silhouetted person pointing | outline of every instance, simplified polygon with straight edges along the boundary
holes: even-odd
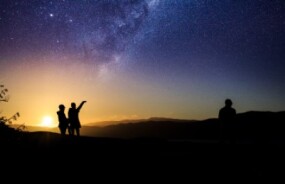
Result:
[[[220,138],[223,143],[225,140],[229,140],[231,144],[232,143],[235,141],[235,123],[236,111],[233,107],[232,109],[232,102],[230,99],[226,99],[225,101],[225,105],[219,112],[220,130]]]
[[[80,136],[80,131],[81,125],[79,119],[79,114],[80,110],[86,101],[82,101],[80,105],[76,109],[76,105],[73,101],[73,103],[71,103],[71,108],[69,108],[68,116],[70,123],[71,135],[74,135],[74,130],[76,131],[76,135],[79,136]]]
[[[64,110],[65,112],[65,106],[61,104],[60,106],[59,104],[59,111],[57,111],[58,118],[59,124],[58,126],[62,135],[65,135],[66,131],[66,130],[68,127],[68,121],[67,119]]]

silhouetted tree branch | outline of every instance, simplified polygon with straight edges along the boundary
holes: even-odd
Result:
[[[4,116],[0,116],[0,130],[4,130],[4,131],[8,129],[10,129],[12,128],[8,126],[10,125],[20,117],[20,113],[18,112],[16,112],[16,113],[8,118],[7,118]],[[4,85],[0,85],[0,102],[8,102],[9,100],[8,90]],[[23,124],[19,126],[16,130],[21,130],[25,129],[25,125]]]

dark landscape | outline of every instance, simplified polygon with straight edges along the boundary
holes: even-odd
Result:
[[[196,120],[183,120],[163,118],[152,118],[144,120],[129,120],[114,122],[114,125],[100,126],[96,126],[96,122],[91,125],[81,127],[81,134],[84,136],[93,137],[127,139],[152,139],[172,141],[179,141],[203,143],[219,143],[219,120],[214,118],[200,121]],[[249,112],[241,113],[237,115],[235,125],[236,139],[236,143],[241,144],[283,144],[284,135],[283,131],[285,127],[284,123],[285,121],[285,112],[267,112],[251,111]],[[58,128],[49,128],[27,127],[27,131],[32,132],[39,130],[43,131],[58,132]]]
[[[17,155],[28,159],[33,158],[42,157],[41,162],[48,164],[60,161],[61,156],[64,155],[68,159],[77,158],[81,161],[74,163],[82,166],[86,164],[103,165],[107,164],[125,166],[139,169],[150,166],[146,173],[157,169],[175,172],[178,166],[178,170],[186,172],[197,177],[203,175],[212,176],[216,178],[223,177],[239,177],[236,179],[243,179],[248,176],[252,180],[265,177],[282,177],[284,160],[284,128],[285,112],[245,112],[237,115],[236,130],[236,141],[233,145],[228,142],[219,143],[219,128],[217,119],[210,119],[202,121],[194,121],[153,118],[145,122],[141,122],[112,125],[104,127],[98,127],[86,126],[81,129],[84,136],[78,137],[63,136],[57,133],[44,131],[7,133],[6,137],[1,133],[1,145],[4,155]],[[64,164],[69,163],[67,160],[62,160]]]

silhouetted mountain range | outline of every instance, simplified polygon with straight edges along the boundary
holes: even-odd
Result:
[[[85,124],[85,126],[98,126],[102,127],[110,125],[126,124],[129,123],[137,123],[153,121],[159,121],[176,122],[182,122],[197,121],[195,120],[190,120],[176,119],[172,118],[158,117],[150,117],[152,118],[144,119],[140,119],[128,120],[112,121],[103,121],[91,123]]]
[[[91,125],[95,125],[95,123],[90,124],[81,128],[81,134],[85,136],[119,138],[155,138],[173,140],[217,141],[219,138],[219,122],[216,118],[199,121],[197,120],[186,120],[163,118],[151,118],[144,120],[128,120],[105,123],[112,125],[102,126],[89,126]],[[235,130],[238,141],[247,143],[260,142],[277,142],[283,141],[283,133],[285,126],[285,111],[279,112],[267,112],[251,111],[248,112],[237,114],[237,120],[235,126]],[[35,131],[37,127],[28,127],[28,131]],[[58,128],[49,129],[47,130],[53,132],[58,132]]]

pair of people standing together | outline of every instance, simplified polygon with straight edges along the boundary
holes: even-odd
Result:
[[[69,108],[68,115],[68,119],[66,116],[64,110],[65,112],[65,106],[61,104],[60,106],[59,104],[59,111],[57,112],[59,123],[58,127],[59,127],[61,134],[65,136],[66,132],[67,129],[70,135],[74,135],[75,132],[77,136],[80,136],[80,131],[81,125],[79,119],[79,113],[82,107],[86,101],[82,101],[80,105],[76,108],[76,104],[74,103],[75,102],[71,103],[71,108]]]

